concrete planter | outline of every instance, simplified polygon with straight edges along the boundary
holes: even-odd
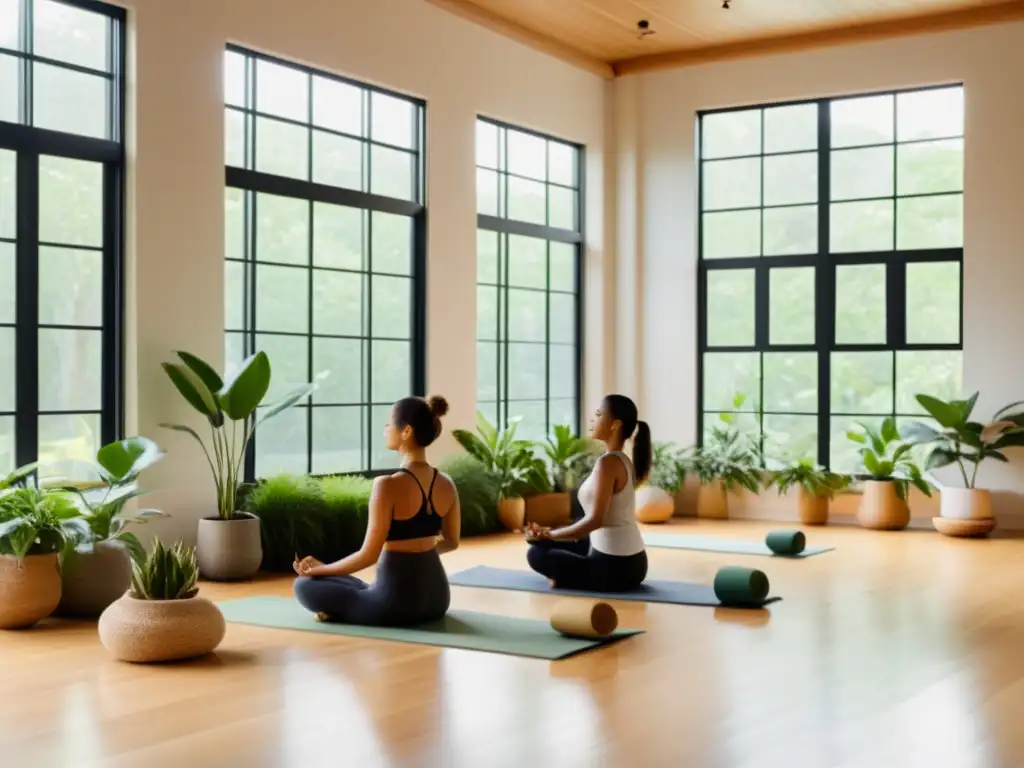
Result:
[[[62,572],[62,595],[55,614],[63,617],[86,619],[97,619],[107,607],[122,596],[129,589],[131,580],[131,563],[129,555],[119,541],[102,541],[95,543],[92,553],[77,553],[64,560]]]
[[[233,519],[206,518],[199,521],[196,553],[201,576],[207,579],[222,581],[248,579],[257,573],[262,561],[262,550],[259,518],[241,511]]]
[[[58,554],[31,555],[21,558],[10,556],[0,556],[0,629],[13,629],[28,628],[50,615],[59,603],[61,596],[61,579],[57,555]]]
[[[207,599],[198,596],[177,600],[138,600],[126,594],[108,607],[101,615],[98,626],[101,643],[115,657],[123,661],[141,663],[163,662],[194,658],[211,652],[222,642],[226,629],[225,619],[217,607]]]

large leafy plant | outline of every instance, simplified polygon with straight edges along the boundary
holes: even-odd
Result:
[[[63,549],[68,542],[76,543],[90,537],[89,528],[73,498],[63,490],[46,490],[33,486],[6,489],[0,497],[0,554],[18,557],[57,553]]]
[[[212,471],[217,493],[218,514],[221,519],[228,520],[235,516],[239,490],[242,480],[242,465],[247,447],[259,425],[309,396],[316,387],[315,383],[305,384],[293,390],[276,403],[260,408],[271,383],[271,366],[268,356],[261,351],[246,359],[234,376],[226,381],[207,363],[194,355],[178,351],[179,363],[162,363],[163,368],[174,385],[191,406],[206,417],[210,431],[210,448],[193,428],[184,425],[164,424],[160,426],[190,434],[200,445]]]
[[[555,425],[542,447],[548,459],[551,483],[553,489],[557,492],[569,492],[578,486],[592,470],[600,453],[600,447],[593,439],[576,437],[569,425]]]
[[[131,596],[140,600],[169,600],[186,599],[194,596],[197,591],[198,567],[194,548],[185,546],[180,540],[170,547],[165,547],[157,539],[150,554],[141,561],[132,561]]]
[[[681,458],[681,451],[674,443],[664,442],[657,442],[652,445],[652,461],[651,470],[648,477],[648,484],[674,494],[679,489],[685,480],[686,471]]]
[[[931,446],[924,466],[928,471],[956,464],[960,471],[965,488],[975,489],[979,465],[987,458],[1006,463],[1008,459],[1004,452],[1005,448],[1024,446],[1024,411],[1019,410],[1024,403],[1015,402],[997,411],[988,424],[970,420],[979,395],[976,391],[972,396],[965,400],[944,401],[932,396],[921,394],[916,396],[917,401],[938,424],[938,428],[922,422],[912,422],[905,430],[905,439],[914,444]],[[969,476],[967,469],[968,463],[974,465]]]
[[[535,456],[533,443],[514,438],[520,418],[511,419],[506,429],[501,431],[491,424],[483,413],[477,412],[476,433],[460,429],[453,430],[452,435],[466,451],[498,478],[500,498],[520,497],[533,492],[542,493],[551,491],[544,462]]]
[[[879,430],[862,422],[857,422],[854,429],[847,432],[847,438],[858,444],[863,467],[870,479],[877,481],[893,481],[900,499],[905,499],[909,484],[914,486],[926,496],[931,496],[931,489],[920,469],[911,456],[912,443],[903,441],[892,417],[886,417]]]
[[[784,496],[792,487],[797,487],[816,497],[825,498],[831,498],[837,493],[848,487],[849,483],[849,478],[822,468],[809,459],[801,459],[781,468],[771,472],[766,487],[776,487],[779,494]]]
[[[685,472],[697,476],[702,485],[708,485],[717,481],[727,492],[742,488],[755,493],[759,491],[761,484],[759,465],[759,455],[757,447],[748,437],[734,428],[714,426],[704,444],[690,449],[682,457],[682,467]]]

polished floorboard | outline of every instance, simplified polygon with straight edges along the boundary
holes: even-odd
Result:
[[[137,666],[110,661],[98,641],[94,624],[53,621],[31,631],[0,632],[0,766],[246,767],[501,766],[681,766],[688,767],[995,768],[1024,766],[1024,539],[952,540],[924,530],[882,534],[844,527],[807,529],[812,543],[837,547],[835,552],[795,561],[662,549],[649,550],[651,577],[710,582],[718,566],[733,563],[764,569],[781,601],[760,612],[618,602],[621,625],[646,628],[647,633],[603,649],[556,662],[230,624],[219,652],[204,660],[177,665]],[[454,587],[452,607],[544,619],[557,597]],[[449,572],[483,563],[507,567],[524,566],[524,543],[513,535],[468,542],[444,559]],[[257,594],[289,595],[290,578],[263,578],[243,585],[203,584],[201,593],[214,600]],[[672,531],[759,539],[773,526],[761,523],[677,521]]]

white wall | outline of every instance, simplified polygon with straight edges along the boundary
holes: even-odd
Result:
[[[213,490],[204,459],[187,437],[165,433],[157,424],[168,420],[200,424],[174,392],[159,367],[175,349],[187,349],[215,362],[223,356],[223,204],[224,184],[222,58],[225,43],[231,42],[420,97],[427,101],[428,285],[428,389],[445,394],[453,405],[446,427],[472,426],[475,409],[475,116],[482,114],[585,144],[587,157],[585,402],[606,388],[612,368],[605,352],[614,294],[607,272],[615,223],[607,214],[606,82],[416,0],[129,0],[129,67],[128,430],[156,438],[170,451],[167,459],[147,474],[147,485],[163,489],[150,501],[175,516],[159,526],[160,535],[194,537],[196,518],[213,512]]]
[[[617,137],[618,168],[637,166],[637,205],[620,205],[618,228],[622,260],[635,257],[641,278],[630,296],[619,295],[617,304],[623,328],[640,316],[642,410],[651,420],[656,438],[691,443],[696,437],[696,321],[697,201],[695,151],[695,115],[697,110],[961,81],[965,82],[965,143],[964,385],[967,391],[982,390],[977,413],[983,418],[1010,401],[1024,399],[1024,356],[1015,334],[1024,324],[1024,261],[1020,249],[1024,238],[1024,146],[1020,139],[1024,118],[1024,94],[1017,77],[1024,69],[1024,24],[1015,24],[647,74],[615,81],[617,125],[631,128]],[[1004,492],[997,495],[997,513],[1005,524],[1020,504],[1019,492],[1024,491],[1024,456],[1017,455],[1016,466],[984,465],[978,483]],[[632,253],[622,235],[632,232]],[[932,514],[923,504],[918,514]]]

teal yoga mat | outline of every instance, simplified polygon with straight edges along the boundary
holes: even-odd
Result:
[[[743,555],[757,555],[786,558],[803,558],[832,551],[834,547],[820,547],[808,546],[797,555],[779,555],[772,552],[763,541],[738,540],[675,534],[644,533],[643,538],[646,546],[654,548],[663,548],[682,549]]]
[[[451,611],[443,620],[413,628],[390,628],[317,622],[295,599],[283,597],[261,596],[219,602],[218,606],[227,621],[271,628],[298,630],[338,635],[488,652],[551,660],[561,659],[642,633],[644,630],[626,629],[618,630],[606,638],[598,640],[565,637],[553,629],[549,622],[467,611]]]

